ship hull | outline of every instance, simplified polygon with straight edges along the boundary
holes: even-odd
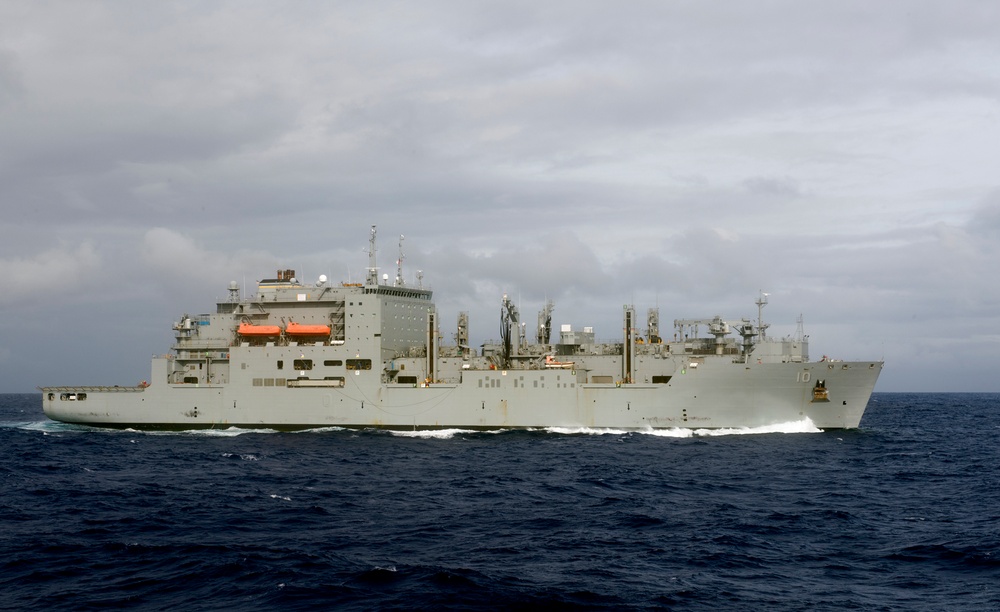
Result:
[[[858,428],[883,363],[867,362],[744,364],[712,359],[672,377],[667,384],[588,383],[585,376],[571,370],[477,370],[463,372],[457,384],[384,384],[376,371],[356,371],[334,386],[318,381],[289,381],[283,386],[254,386],[249,378],[216,385],[162,384],[145,387],[43,387],[43,409],[48,417],[63,422],[104,427],[181,430],[231,427],[294,430],[328,427],[412,430],[453,428],[483,430],[518,428],[604,428],[630,430],[669,428],[735,428],[764,426],[806,420],[823,429]],[[816,399],[815,381],[822,379],[825,385],[824,397]],[[153,379],[166,364],[154,359]]]

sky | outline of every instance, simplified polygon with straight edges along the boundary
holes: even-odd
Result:
[[[812,357],[886,361],[876,391],[1000,391],[1000,5],[994,1],[727,1],[283,2],[38,2],[0,2],[0,353],[0,392],[30,392],[40,385],[133,384],[149,377],[149,357],[170,351],[173,323],[184,314],[211,313],[232,280],[253,294],[256,281],[289,267],[303,280],[359,281],[365,273],[370,226],[377,225],[379,271],[394,278],[401,235],[405,282],[433,288],[444,337],[450,343],[459,311],[469,312],[473,344],[497,338],[502,295],[512,296],[530,330],[546,300],[554,301],[554,325],[593,326],[598,339],[619,339],[624,304],[634,304],[643,323],[648,308],[660,308],[661,335],[670,338],[675,318],[756,318],[759,292],[770,293],[764,312],[772,336],[793,334],[801,314]]]

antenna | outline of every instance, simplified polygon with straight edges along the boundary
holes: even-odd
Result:
[[[376,226],[372,224],[371,228],[369,244],[369,263],[367,281],[368,285],[378,285],[378,270],[376,262]]]
[[[399,249],[397,263],[397,273],[395,283],[396,286],[403,286],[404,284],[402,269],[402,263],[404,259],[403,244],[404,236],[401,234],[399,238]]]

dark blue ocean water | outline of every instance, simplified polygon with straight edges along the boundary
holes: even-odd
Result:
[[[0,395],[0,609],[270,610],[531,608],[719,610],[1000,610],[1000,396],[993,394],[875,394],[859,431],[663,436],[636,433],[466,432],[417,437],[375,431],[255,432],[147,434],[53,424],[40,413],[40,395]]]

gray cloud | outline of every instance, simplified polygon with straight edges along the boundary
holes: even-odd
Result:
[[[406,274],[422,269],[446,321],[469,309],[479,341],[494,336],[501,293],[515,294],[529,323],[546,298],[556,300],[556,321],[597,327],[599,336],[618,333],[622,303],[661,308],[661,321],[704,315],[750,316],[759,289],[773,293],[768,315],[780,333],[791,333],[801,312],[817,354],[888,359],[880,389],[997,390],[988,364],[997,362],[997,276],[1000,188],[991,164],[1000,141],[997,25],[1000,7],[972,0],[944,5],[936,2],[719,4],[642,2],[621,6],[598,3],[365,3],[339,6],[228,2],[164,4],[44,3],[0,6],[0,262],[8,274],[0,331],[0,390],[21,391],[42,383],[126,383],[149,376],[139,357],[170,345],[169,325],[181,312],[208,311],[231,279],[249,285],[280,267],[357,280],[364,272],[368,225],[379,224],[381,265],[391,271],[398,233],[406,234]]]

